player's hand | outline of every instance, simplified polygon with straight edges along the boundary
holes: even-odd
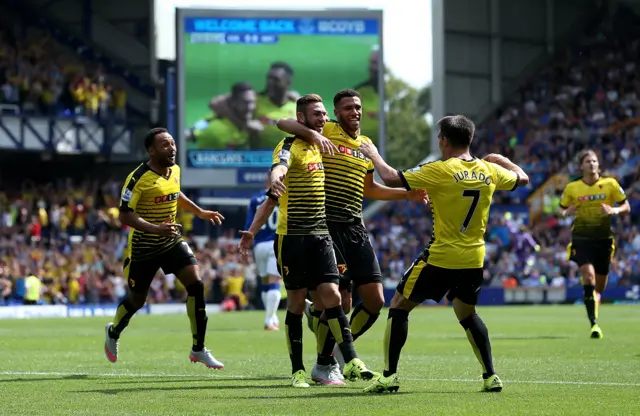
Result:
[[[567,209],[563,211],[563,216],[566,217],[571,216],[576,212],[576,208],[574,205],[570,205]]]
[[[277,198],[279,198],[283,196],[286,192],[286,187],[284,183],[285,177],[285,175],[282,175],[282,176],[275,178],[272,180],[270,190],[271,188],[271,193]]]
[[[601,205],[601,212],[605,215],[612,216],[616,214],[617,213],[616,209],[607,204],[603,203]]]
[[[423,203],[428,206],[429,202],[428,195],[426,190],[412,190],[407,192],[407,200],[414,202]]]
[[[378,154],[378,150],[374,144],[369,142],[362,142],[358,150],[364,154],[367,158],[371,159],[374,155]]]
[[[249,255],[249,251],[253,242],[254,236],[251,232],[242,230],[238,232],[242,235],[242,236],[239,242],[238,247],[239,251],[244,258],[247,259]]]
[[[325,137],[321,134],[315,131],[312,140],[312,142],[318,146],[321,152],[326,154],[333,155],[338,152],[338,149],[334,143],[329,139]]]
[[[225,219],[220,213],[216,211],[204,210],[198,214],[198,218],[199,218],[203,220],[209,221],[215,225],[221,225],[223,220]]]
[[[163,223],[158,225],[158,230],[157,234],[166,237],[176,237],[180,235],[179,229],[183,226],[181,224],[173,223],[170,215],[167,220]]]
[[[506,158],[499,154],[493,153],[485,156],[483,159],[488,162],[493,163],[499,164]]]

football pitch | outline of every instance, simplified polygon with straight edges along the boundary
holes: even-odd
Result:
[[[496,368],[505,385],[503,393],[480,393],[480,367],[450,308],[420,308],[410,316],[409,337],[402,354],[399,371],[401,387],[397,394],[374,395],[362,393],[365,382],[350,383],[342,387],[312,386],[308,389],[291,388],[287,376],[291,372],[283,330],[269,333],[262,329],[263,314],[259,312],[235,312],[210,315],[207,344],[226,367],[223,371],[209,370],[188,360],[191,339],[187,315],[134,317],[121,339],[119,361],[113,365],[106,360],[103,349],[105,317],[60,319],[0,320],[0,415],[300,415],[413,415],[418,414],[451,415],[485,414],[490,415],[640,415],[640,307],[603,305],[599,322],[606,336],[601,340],[591,340],[584,308],[579,306],[483,307],[478,309],[490,331]],[[381,318],[367,334],[355,343],[360,356],[372,370],[380,371],[383,367],[382,344],[386,315],[384,310]],[[309,375],[315,358],[315,340],[305,326],[305,362]]]

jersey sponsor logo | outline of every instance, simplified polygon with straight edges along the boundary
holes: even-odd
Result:
[[[154,202],[155,204],[159,204],[167,202],[176,201],[179,197],[180,193],[179,192],[177,193],[173,193],[166,195],[155,197]]]
[[[587,195],[579,196],[578,195],[577,200],[583,202],[588,201],[605,200],[606,198],[606,194],[597,194],[595,195]]]
[[[308,171],[310,172],[318,170],[324,170],[324,166],[322,162],[312,162],[307,165]]]
[[[357,158],[362,159],[360,160],[368,161],[369,159],[360,151],[356,149],[353,149],[343,145],[339,145],[338,147],[338,151],[342,154],[343,154]]]
[[[122,195],[122,201],[129,202],[131,201],[132,197],[132,191],[128,189],[125,189]]]
[[[460,171],[452,175],[456,183],[463,181],[478,181],[482,182],[487,186],[491,185],[492,181],[492,177],[482,172],[471,171],[463,170],[465,171]]]

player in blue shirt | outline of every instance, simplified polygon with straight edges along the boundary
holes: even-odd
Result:
[[[253,249],[258,276],[262,279],[262,291],[261,295],[266,313],[264,326],[265,330],[279,330],[279,321],[277,316],[277,312],[281,297],[280,283],[281,277],[278,271],[277,262],[274,249],[274,242],[276,233],[278,213],[278,207],[276,207],[266,223],[254,237]],[[248,230],[253,221],[257,209],[267,198],[264,191],[251,198],[247,212],[247,219],[245,227]],[[269,189],[269,175],[267,175],[266,189]]]

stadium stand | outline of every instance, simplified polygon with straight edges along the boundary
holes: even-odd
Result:
[[[544,70],[524,85],[516,95],[477,128],[473,152],[479,156],[494,152],[503,154],[519,162],[531,179],[531,184],[511,194],[505,192],[497,198],[499,205],[494,208],[487,236],[486,284],[492,286],[575,286],[580,284],[576,266],[566,260],[566,247],[570,238],[570,220],[558,220],[556,216],[562,187],[567,178],[579,173],[574,156],[583,148],[596,148],[604,174],[615,176],[627,191],[635,215],[616,221],[617,250],[610,274],[609,286],[638,284],[640,280],[640,236],[637,225],[637,209],[640,205],[640,176],[638,148],[640,141],[640,118],[639,17],[622,5],[613,16],[562,53]],[[393,289],[415,256],[429,240],[433,224],[424,215],[424,209],[411,203],[398,202],[388,205],[370,221],[369,229],[387,279],[386,286]],[[524,208],[539,188],[542,216],[525,221],[522,215],[512,215],[519,205]],[[564,176],[556,185],[550,179],[555,175]],[[545,182],[553,185],[541,192]]]
[[[51,34],[40,28],[24,25],[19,17],[10,11],[2,9],[0,13],[0,103],[4,114],[46,115],[59,117],[84,116],[101,119],[124,119],[126,114],[127,96],[122,81],[107,77],[99,63],[83,60],[75,53],[52,38]]]
[[[626,189],[635,213],[640,203],[640,171],[638,167],[640,131],[640,85],[638,59],[640,17],[624,9],[558,56],[553,63],[529,82],[497,112],[478,127],[474,152],[479,155],[498,151],[520,162],[532,178],[532,184],[514,194],[500,194],[487,233],[486,285],[493,287],[578,286],[577,267],[566,260],[566,248],[570,235],[569,220],[556,219],[561,181],[549,182],[558,175],[565,179],[577,172],[573,155],[586,146],[597,149],[605,172],[617,176]],[[3,181],[0,187],[0,290],[2,303],[22,303],[25,277],[34,275],[44,283],[42,303],[112,303],[123,296],[126,283],[122,276],[121,255],[126,242],[126,230],[118,223],[116,206],[121,184],[111,180],[100,186],[97,182],[66,179],[56,183]],[[101,117],[104,112],[123,110],[126,99],[94,63],[81,61],[44,32],[33,28],[17,31],[10,14],[0,14],[0,79],[2,108],[27,114],[86,115]],[[213,303],[231,302],[234,307],[250,307],[256,293],[257,283],[254,264],[244,264],[235,248],[238,224],[227,222],[222,236],[215,239],[193,237],[199,221],[184,213],[179,220],[196,250],[207,288],[208,300]],[[433,224],[424,207],[411,203],[393,202],[369,220],[367,224],[382,267],[386,288],[393,288],[419,252],[429,241]],[[610,287],[640,284],[640,235],[636,215],[616,220],[617,249],[610,276]],[[150,303],[184,300],[185,292],[175,277],[159,275],[152,287]],[[542,215],[533,222],[526,202],[538,192]]]

